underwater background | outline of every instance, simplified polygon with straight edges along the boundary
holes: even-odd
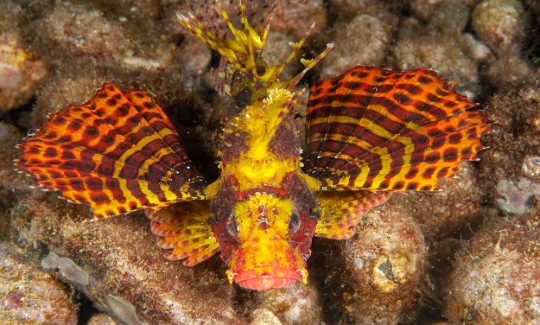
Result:
[[[482,138],[482,144],[491,148],[478,153],[480,161],[461,163],[457,178],[439,180],[440,192],[396,192],[389,201],[365,214],[352,240],[336,241],[315,238],[308,264],[308,282],[266,292],[253,292],[229,283],[219,254],[192,268],[164,259],[143,211],[91,223],[91,209],[59,199],[56,194],[30,188],[37,181],[14,171],[13,161],[20,155],[15,145],[44,125],[49,114],[90,99],[102,83],[112,81],[119,89],[143,88],[169,117],[198,170],[210,183],[219,177],[220,120],[231,101],[214,90],[214,71],[219,68],[219,55],[187,32],[176,19],[176,12],[186,13],[192,9],[183,0],[100,0],[78,1],[46,0],[27,1],[1,0],[0,14],[0,324],[407,324],[540,324],[540,35],[540,0],[280,0],[274,14],[264,54],[269,65],[284,62],[292,51],[289,42],[298,42],[314,21],[314,30],[297,55],[310,60],[334,41],[334,48],[303,80],[296,90],[309,87],[313,82],[334,77],[360,64],[402,71],[418,68],[433,69],[491,118],[493,133]],[[302,143],[305,149],[306,92],[296,105]],[[290,79],[304,68],[295,58],[281,76]]]

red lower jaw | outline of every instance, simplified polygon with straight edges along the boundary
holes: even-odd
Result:
[[[266,273],[260,273],[253,269],[238,273],[234,280],[242,287],[253,290],[263,291],[287,286],[292,284],[301,278],[301,274],[297,271],[289,269],[274,267],[272,274]]]
[[[271,275],[262,275],[260,277],[248,280],[242,281],[238,283],[241,287],[253,290],[262,291],[284,287],[292,284],[298,280],[296,279],[275,277]]]

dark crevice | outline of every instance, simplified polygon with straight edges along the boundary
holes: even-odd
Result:
[[[4,113],[0,113],[0,122],[8,123],[13,125],[17,127],[23,134],[27,134],[32,127],[32,112],[38,98],[34,98],[24,105]]]

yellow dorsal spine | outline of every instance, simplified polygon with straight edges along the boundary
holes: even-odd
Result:
[[[293,58],[310,34],[314,26],[313,24],[299,43],[290,43],[293,49],[293,51],[286,61],[282,64],[266,67],[262,74],[258,74],[257,62],[262,52],[272,17],[272,10],[276,5],[276,0],[270,5],[270,1],[265,1],[265,8],[263,12],[257,33],[253,26],[249,24],[245,4],[241,1],[237,11],[241,17],[242,28],[238,29],[233,26],[231,21],[220,2],[216,0],[215,3],[220,13],[229,29],[234,36],[235,40],[220,40],[199,21],[195,16],[190,13],[188,18],[181,14],[177,14],[180,23],[195,36],[222,55],[235,69],[245,73],[250,72],[253,77],[253,89],[269,89],[273,84],[277,82],[279,76],[286,66]],[[280,83],[280,86],[291,91],[294,87],[300,81],[304,74],[325,56],[331,49],[334,44],[328,44],[326,50],[321,53],[318,57],[312,60],[301,60],[305,68],[300,74],[290,80]],[[256,15],[253,15],[253,19],[256,19]]]

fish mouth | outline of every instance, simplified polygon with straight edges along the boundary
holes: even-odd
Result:
[[[300,273],[296,270],[277,267],[273,267],[270,272],[265,267],[265,270],[259,269],[252,269],[241,272],[236,275],[235,280],[238,284],[240,286],[247,289],[262,291],[284,287],[292,284],[302,277]]]

